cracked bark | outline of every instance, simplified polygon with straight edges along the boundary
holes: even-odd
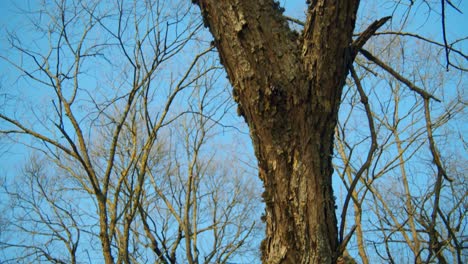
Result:
[[[263,197],[266,204],[265,220],[267,225],[266,237],[262,244],[262,258],[264,263],[332,263],[337,259],[338,240],[334,198],[331,181],[332,170],[331,161],[334,133],[342,90],[351,60],[350,47],[359,0],[341,1],[314,1],[309,5],[307,22],[301,35],[289,29],[287,21],[274,1],[236,1],[200,0],[195,2],[199,5],[206,25],[210,28],[223,65],[226,69],[239,110],[249,126],[259,165],[259,175],[265,186]]]

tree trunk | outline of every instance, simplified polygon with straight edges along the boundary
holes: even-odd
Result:
[[[100,224],[99,223],[100,229],[99,238],[100,238],[102,249],[104,260],[106,264],[112,264],[114,263],[114,259],[112,255],[111,246],[111,242],[109,238],[108,228],[107,213],[106,199],[103,194],[99,194],[98,196],[97,194],[98,202],[98,208]]]
[[[262,244],[262,258],[264,263],[332,263],[336,260],[338,244],[335,205],[331,181],[332,171],[331,161],[334,133],[341,94],[351,58],[349,49],[359,0],[339,1],[314,1],[309,5],[307,22],[302,34],[291,31],[277,4],[273,1],[238,1],[201,0],[197,2],[201,9],[204,20],[214,36],[214,41],[229,77],[239,112],[248,123],[259,164],[259,175],[264,183],[265,191],[263,195],[266,205],[265,219],[267,226],[266,237]]]

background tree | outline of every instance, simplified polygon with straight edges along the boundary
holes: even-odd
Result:
[[[336,131],[336,156],[334,160],[335,168],[347,189],[341,194],[353,203],[352,214],[347,216],[345,208],[341,210],[341,232],[354,232],[354,237],[348,249],[358,253],[361,263],[387,262],[392,263],[429,263],[434,262],[463,263],[466,258],[463,254],[464,226],[467,222],[461,214],[465,214],[466,194],[465,175],[461,175],[466,157],[460,156],[460,152],[453,149],[454,145],[461,144],[456,126],[463,118],[464,107],[463,87],[459,85],[465,77],[457,73],[439,73],[437,67],[431,66],[437,61],[440,66],[437,49],[425,43],[419,43],[411,61],[397,71],[414,76],[415,82],[422,83],[427,90],[435,91],[439,86],[452,87],[453,91],[444,95],[444,102],[432,109],[432,119],[429,124],[433,131],[432,140],[437,139],[440,154],[457,157],[457,165],[447,160],[443,161],[444,170],[453,177],[442,185],[436,185],[437,177],[431,155],[423,152],[430,149],[430,142],[424,110],[424,100],[407,91],[404,86],[383,70],[364,61],[357,61],[359,71],[351,71],[356,84],[350,86],[342,105],[345,110]],[[402,57],[400,46],[407,50],[411,42],[397,35],[387,37],[372,44],[377,50],[381,41],[392,43],[379,52],[384,60],[395,66]],[[444,206],[436,208],[432,201],[438,194],[443,201]],[[434,238],[440,246],[437,250],[432,249],[431,232],[437,234]],[[361,116],[367,116],[369,126],[364,126]],[[433,219],[430,212],[435,209],[439,211]],[[349,186],[355,185],[352,193],[348,193]],[[360,135],[359,137],[349,138],[351,134]],[[369,148],[369,143],[373,143],[377,147]]]
[[[23,144],[30,150],[31,159],[16,180],[7,179],[2,197],[9,202],[8,221],[0,243],[4,256],[1,262],[106,263],[226,263],[240,252],[247,257],[256,243],[250,243],[259,227],[254,216],[258,213],[255,185],[245,178],[252,170],[239,164],[239,155],[216,155],[210,150],[221,137],[238,131],[224,124],[237,122],[227,115],[232,107],[225,84],[219,81],[220,70],[211,54],[212,47],[202,42],[201,22],[190,3],[157,1],[116,1],[112,2],[80,1],[54,1],[32,6],[27,12],[32,33],[28,42],[17,32],[9,32],[10,52],[0,55],[2,60],[20,72],[15,84],[19,91],[9,91],[2,104],[0,133],[13,141]],[[225,143],[226,151],[233,147]]]
[[[239,110],[249,126],[259,165],[259,175],[265,186],[264,198],[266,205],[266,237],[262,246],[263,263],[333,263],[342,254],[350,236],[344,236],[344,230],[346,210],[360,177],[369,170],[374,153],[378,146],[374,123],[368,100],[354,68],[356,56],[361,53],[367,61],[380,67],[422,100],[423,121],[432,159],[435,165],[436,182],[430,196],[433,200],[426,225],[429,238],[428,260],[435,256],[442,262],[440,238],[435,229],[439,210],[442,183],[451,179],[446,172],[433,136],[434,122],[431,116],[432,101],[441,102],[425,85],[416,79],[411,80],[364,48],[365,44],[391,17],[378,18],[353,39],[353,34],[360,1],[307,1],[306,20],[299,34],[291,29],[279,3],[272,1],[231,1],[197,0],[202,15],[212,34],[222,62],[228,74]],[[336,227],[335,205],[331,179],[333,171],[331,161],[335,127],[337,123],[343,88],[350,70],[366,111],[371,135],[370,145],[367,157],[351,182],[343,206],[344,207],[340,231]],[[461,64],[454,64],[449,55],[453,48],[448,44],[445,23],[446,5],[458,10],[451,1],[442,0],[436,9],[433,2],[422,1],[430,10],[441,10],[446,67],[464,71],[467,56],[458,51],[454,51],[464,60]],[[409,1],[407,11],[401,20],[404,26],[416,1]],[[403,3],[396,1],[394,12]]]

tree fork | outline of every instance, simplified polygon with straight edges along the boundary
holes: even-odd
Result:
[[[237,1],[199,0],[194,2],[199,5],[205,24],[210,28],[223,65],[226,69],[240,113],[245,119],[249,127],[259,165],[259,176],[263,180],[265,191],[263,195],[266,205],[265,219],[267,226],[266,237],[262,244],[262,258],[264,263],[334,263],[338,255],[338,238],[334,199],[331,180],[332,172],[331,158],[333,149],[333,140],[342,90],[352,57],[350,48],[359,1],[314,1],[309,5],[308,16],[302,36],[289,29],[287,20],[282,14],[282,9],[273,1]]]

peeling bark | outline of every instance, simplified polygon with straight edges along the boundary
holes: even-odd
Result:
[[[342,89],[351,62],[350,47],[359,0],[341,1],[314,1],[309,5],[308,16],[304,31],[300,36],[289,29],[287,21],[275,1],[238,1],[200,0],[195,2],[200,6],[205,23],[211,31],[223,65],[226,69],[240,113],[248,123],[259,165],[259,175],[264,184],[265,190],[263,197],[266,204],[265,220],[267,225],[266,237],[262,244],[262,258],[264,263],[334,263],[337,257],[338,241],[334,199],[331,180],[332,172],[331,159],[333,148],[333,140]]]

